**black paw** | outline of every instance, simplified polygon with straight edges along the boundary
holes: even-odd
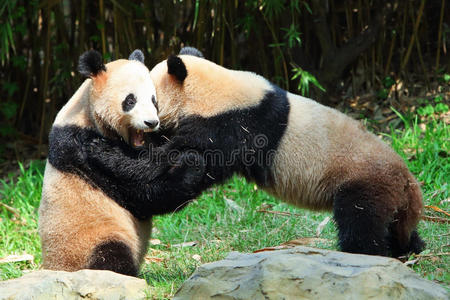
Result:
[[[95,152],[106,151],[109,149],[111,149],[111,146],[108,140],[104,138],[100,137],[96,137],[98,138],[94,138],[87,143],[87,147],[89,152]]]
[[[83,143],[83,141],[76,137],[73,139],[73,143],[71,148],[65,149],[68,158],[69,160],[71,156],[73,160],[73,164],[77,166],[81,165],[85,163],[87,159],[88,153],[86,150],[85,146]]]
[[[180,182],[188,188],[195,185],[200,183],[204,176],[206,168],[206,163],[204,159],[200,154],[192,152],[186,152],[179,155],[169,172],[171,175],[179,176]]]

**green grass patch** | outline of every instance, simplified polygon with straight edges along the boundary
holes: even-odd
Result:
[[[0,180],[0,259],[13,255],[19,255],[29,254],[34,256],[34,260],[0,264],[0,277],[2,280],[21,276],[25,270],[26,271],[39,268],[41,258],[41,253],[40,240],[37,232],[38,212],[39,203],[41,196],[44,162],[40,161],[33,161],[28,168],[24,168],[22,164],[19,164],[20,172],[19,176],[10,175],[8,179]]]
[[[160,244],[151,246],[140,276],[147,280],[150,286],[149,294],[156,299],[171,297],[186,278],[190,276],[198,265],[224,258],[231,251],[251,252],[265,247],[276,246],[290,240],[308,237],[315,237],[318,225],[331,214],[326,212],[322,213],[299,209],[279,201],[261,190],[255,185],[239,177],[233,177],[226,184],[214,187],[206,191],[195,201],[186,208],[178,212],[154,218],[153,239],[158,239]],[[2,187],[0,191],[1,202],[12,208],[12,211],[4,206],[0,206],[0,258],[13,254],[20,255],[25,253],[34,255],[33,261],[0,264],[0,275],[2,280],[17,277],[27,271],[39,268],[41,263],[40,243],[37,231],[37,210],[41,193],[43,162],[33,162],[28,169],[21,168],[20,176],[1,182]],[[425,204],[437,206],[446,211],[450,210],[448,182],[450,178],[449,147],[450,134],[448,126],[444,122],[431,119],[425,123],[420,123],[415,119],[406,119],[402,116],[405,126],[402,130],[392,130],[391,134],[383,136],[405,160],[411,170],[422,184]],[[438,282],[448,287],[450,283],[450,256],[441,254],[449,252],[450,238],[448,223],[421,221],[419,227],[419,233],[427,241],[427,248],[422,254],[430,255],[421,258],[411,267],[422,276]],[[323,229],[317,242],[311,246],[329,249],[337,249],[336,238],[336,228],[331,220]],[[447,218],[442,214],[426,208],[425,214],[436,217]],[[258,212],[260,208],[291,214],[286,215]],[[180,247],[185,242],[196,242],[195,246]]]

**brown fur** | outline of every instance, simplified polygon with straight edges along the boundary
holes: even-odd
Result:
[[[146,252],[151,230],[151,220],[139,221],[126,210],[105,195],[101,190],[94,188],[78,176],[56,170],[48,161],[45,171],[41,202],[39,210],[39,233],[41,237],[43,258],[43,267],[47,269],[74,271],[88,267],[94,247],[106,241],[117,241],[122,242],[130,248],[136,266],[140,265]],[[137,62],[131,62],[127,60],[117,60],[106,65],[107,71],[101,73],[93,79],[88,79],[84,82],[58,114],[53,125],[77,125],[84,128],[95,128],[105,135],[110,136],[112,131],[117,131],[126,139],[128,134],[128,120],[121,116],[120,101],[113,101],[114,85],[120,84],[125,85],[134,78],[116,78],[112,75],[115,71],[126,63],[141,64]]]
[[[126,210],[104,195],[101,191],[90,186],[82,179],[75,175],[60,172],[47,163],[44,178],[43,195],[40,208],[39,230],[41,238],[43,254],[43,267],[47,269],[73,271],[86,268],[92,252],[96,245],[108,240],[121,241],[131,248],[136,264],[141,262],[146,251],[151,228],[151,220],[141,222],[136,219]]]

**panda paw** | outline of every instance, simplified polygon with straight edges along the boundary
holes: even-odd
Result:
[[[189,190],[194,189],[196,190],[198,185],[201,183],[203,178],[205,174],[206,167],[206,163],[204,159],[201,155],[197,153],[188,152],[186,153],[182,153],[177,159],[170,170],[169,169],[169,174],[174,175],[178,177],[179,181],[185,188]]]

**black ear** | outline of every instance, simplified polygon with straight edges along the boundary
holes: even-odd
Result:
[[[187,46],[188,47],[184,47],[181,49],[179,54],[182,55],[188,55],[200,57],[200,58],[204,58],[204,56],[201,51],[200,51],[197,49],[196,48]]]
[[[144,64],[145,57],[142,51],[138,49],[135,49],[130,55],[128,59],[131,60],[136,60]]]
[[[183,82],[184,80],[187,76],[187,70],[185,65],[182,60],[178,56],[172,55],[167,59],[168,73],[175,76],[176,77],[178,81]]]
[[[78,71],[83,75],[87,77],[91,77],[93,76],[95,77],[99,73],[103,71],[106,71],[106,68],[103,62],[102,56],[98,51],[92,50],[91,50],[84,52],[79,58]]]

